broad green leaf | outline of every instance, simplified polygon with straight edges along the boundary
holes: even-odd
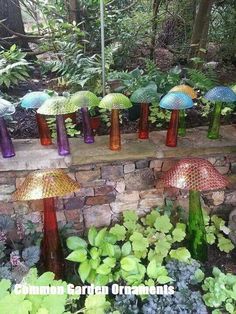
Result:
[[[85,261],[81,263],[78,269],[79,274],[82,281],[83,282],[85,282],[87,278],[88,277],[91,270],[91,266],[88,260],[85,260]]]
[[[152,210],[150,214],[146,215],[146,217],[142,218],[142,222],[146,225],[153,227],[155,222],[158,217],[160,217],[160,215],[158,211],[156,210]]]
[[[131,253],[132,249],[131,243],[129,241],[123,244],[121,249],[122,255],[123,256],[127,256]]]
[[[91,268],[96,270],[100,264],[101,260],[100,258],[93,260],[92,258],[89,262],[91,266]]]
[[[101,264],[97,269],[96,272],[99,274],[103,275],[107,275],[111,273],[111,267],[109,265],[105,264]]]
[[[181,247],[175,250],[171,250],[170,253],[169,252],[171,258],[179,260],[179,261],[188,262],[188,261],[191,257],[191,255],[189,251],[185,248],[183,247]]]
[[[218,238],[218,245],[217,245],[221,252],[222,251],[228,253],[234,249],[234,245],[232,244],[231,240],[219,235]]]
[[[93,227],[89,229],[88,234],[88,240],[91,245],[95,245],[95,239],[97,235],[97,231],[95,227]]]
[[[134,251],[140,251],[142,252],[146,250],[149,244],[147,239],[139,232],[133,232],[133,233],[130,237],[130,241],[132,242],[132,246]]]
[[[168,283],[172,281],[172,278],[168,276],[164,275],[159,276],[157,278],[157,282],[160,284],[164,284]]]
[[[108,284],[109,282],[109,277],[110,276],[106,275],[99,274],[95,277],[94,284],[100,286],[104,286]]]
[[[185,231],[184,231],[179,228],[175,228],[172,233],[174,243],[175,242],[179,242],[183,241],[186,235]]]
[[[121,225],[115,224],[115,226],[111,228],[109,232],[114,235],[115,235],[118,241],[122,241],[125,240],[126,232],[126,231],[125,227]]]
[[[205,276],[204,272],[200,269],[197,269],[194,275],[195,278],[198,283],[202,282],[204,280]]]
[[[105,264],[112,268],[115,267],[116,263],[116,259],[114,258],[108,257],[104,259],[103,262]]]
[[[84,249],[79,249],[74,251],[70,254],[69,255],[66,259],[73,262],[84,262],[87,258],[87,251]]]
[[[94,259],[94,260],[98,258],[100,254],[99,249],[96,247],[92,247],[90,250],[90,254],[92,259]]]
[[[157,231],[165,233],[168,233],[171,229],[174,226],[170,223],[170,219],[167,215],[163,215],[163,216],[158,217],[156,220],[154,225],[157,230]]]
[[[88,314],[101,314],[105,313],[105,310],[109,308],[110,304],[110,303],[106,301],[106,296],[104,295],[100,295],[96,294],[98,295],[90,295],[86,298],[85,303],[85,313]]]
[[[107,231],[107,228],[104,228],[100,230],[97,235],[95,239],[95,245],[96,247],[100,247],[104,239],[105,235]]]
[[[123,270],[128,272],[136,269],[137,268],[137,264],[135,259],[132,257],[129,256],[122,258],[120,262],[121,266],[121,267]]]
[[[103,243],[101,246],[102,252],[102,256],[108,256],[113,257],[115,254],[115,249],[113,244],[107,243]]]
[[[87,242],[81,238],[76,236],[73,236],[69,237],[66,241],[67,247],[71,250],[76,250],[80,248],[87,248]]]
[[[11,284],[10,280],[4,279],[3,278],[0,282],[0,300],[4,297],[8,295],[9,295],[9,291],[8,291],[11,286]]]

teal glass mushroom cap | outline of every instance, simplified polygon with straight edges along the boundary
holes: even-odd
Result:
[[[46,100],[50,98],[50,96],[45,92],[39,91],[35,91],[37,92],[32,92],[28,93],[22,98],[20,103],[23,108],[28,109],[38,109]]]
[[[10,102],[4,99],[0,98],[0,117],[3,117],[9,115],[13,115],[11,114],[15,113],[15,108],[14,104],[13,104]]]
[[[46,92],[40,91],[36,91],[34,92],[30,92],[25,95],[21,100],[20,104],[22,108],[29,109],[37,109],[41,106],[42,106],[44,102],[50,98],[50,97]],[[45,146],[53,144],[52,143],[49,127],[48,129],[47,120],[43,116],[38,113],[36,113],[36,118],[38,129],[41,144]]]
[[[9,158],[15,156],[15,153],[12,141],[9,134],[4,118],[4,116],[10,115],[14,113],[15,111],[15,106],[11,103],[8,101],[1,98],[0,99],[0,145],[3,158]]]
[[[161,99],[160,103],[160,107],[164,109],[171,110],[172,110],[171,117],[167,133],[166,140],[166,146],[175,147],[177,146],[178,124],[179,122],[179,111],[182,110],[188,109],[193,107],[193,103],[192,98],[187,95],[186,93],[180,92],[170,92]]]
[[[164,109],[171,110],[181,110],[191,108],[193,107],[193,102],[191,98],[185,93],[181,92],[170,92],[162,98],[160,102],[160,107]]]
[[[157,87],[155,83],[153,84],[149,84],[148,86],[144,87],[138,89],[132,94],[130,99],[133,103],[140,104],[141,108],[141,111],[139,125],[139,139],[148,139],[149,137],[149,119],[148,121],[149,115],[149,105],[154,102],[157,102],[159,98],[159,94],[157,92]]]
[[[223,104],[224,103],[231,103],[236,102],[236,94],[231,88],[224,86],[217,86],[208,91],[205,95],[204,98],[214,103],[214,109],[213,111],[211,120],[208,131],[208,135],[207,135],[209,139],[218,139],[219,137],[220,123],[221,112]]]
[[[93,132],[91,126],[89,113],[88,108],[93,108],[98,106],[100,101],[98,97],[93,93],[89,91],[80,91],[71,96],[70,101],[73,104],[79,107],[81,112],[82,118],[83,129],[84,137],[84,142],[88,144],[90,144],[94,143],[94,137]]]

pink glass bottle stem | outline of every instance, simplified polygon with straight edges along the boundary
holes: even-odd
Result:
[[[57,222],[56,215],[54,200],[53,198],[47,198],[43,200],[44,202],[44,233],[42,243],[41,259],[45,271],[52,271],[55,275],[56,279],[62,279],[64,275],[64,261],[63,252],[59,235]]]
[[[15,153],[12,141],[9,134],[5,121],[3,117],[0,117],[0,145],[3,158],[9,158],[15,156]]]
[[[51,145],[52,143],[49,127],[48,128],[47,122],[45,116],[41,115],[37,113],[36,114],[36,119],[38,127],[39,134],[41,145],[48,146],[46,145]]]
[[[81,107],[82,120],[83,128],[84,138],[84,142],[88,144],[94,143],[94,137],[90,122],[89,114],[88,109],[87,107],[83,107],[82,109]]]
[[[148,119],[149,115],[149,104],[144,103],[142,104],[141,105],[141,111],[139,127],[139,139],[148,139],[149,137],[149,123]]]
[[[67,135],[65,123],[63,115],[57,115],[56,118],[57,137],[58,152],[60,156],[65,156],[69,154],[70,154],[70,150],[68,137]]]
[[[178,110],[177,110],[172,110],[171,118],[168,129],[167,133],[166,142],[166,146],[172,147],[176,147],[177,145],[178,126],[179,112]]]

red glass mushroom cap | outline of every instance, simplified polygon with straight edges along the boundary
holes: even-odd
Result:
[[[210,162],[204,159],[198,158],[185,158],[176,163],[170,170],[166,172],[165,176],[163,178],[164,186],[169,187],[173,187],[181,189],[188,190],[204,191],[221,189],[225,188],[228,184],[227,179],[220,174],[213,166]]]

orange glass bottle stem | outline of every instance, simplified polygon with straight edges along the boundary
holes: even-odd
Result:
[[[166,146],[172,147],[176,147],[177,145],[178,128],[179,112],[178,110],[172,110],[171,118],[170,121],[167,133],[166,142]]]
[[[141,105],[141,112],[140,116],[139,131],[139,139],[148,139],[149,137],[149,123],[148,119],[149,115],[149,104],[144,103],[142,104]]]
[[[41,145],[46,145],[44,146],[51,145],[52,143],[51,136],[49,126],[48,128],[47,122],[45,118],[46,117],[37,113],[36,114],[36,119],[38,127],[39,134]]]
[[[64,276],[64,259],[63,252],[59,235],[56,214],[54,200],[53,198],[47,198],[43,200],[44,202],[44,234],[42,242],[41,260],[45,271],[50,271],[54,273],[56,279],[62,279]]]
[[[119,109],[112,109],[111,114],[111,118],[110,137],[110,141],[109,148],[112,150],[116,151],[121,149],[121,139],[120,130],[119,113]]]

